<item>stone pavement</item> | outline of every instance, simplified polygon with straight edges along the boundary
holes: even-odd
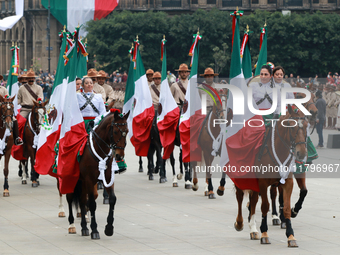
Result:
[[[197,255],[220,254],[339,254],[340,246],[340,180],[336,178],[311,178],[307,179],[308,193],[304,205],[297,218],[291,221],[300,247],[296,249],[288,249],[284,230],[272,225],[270,216],[268,222],[271,245],[261,245],[259,241],[249,240],[249,230],[246,222],[243,232],[236,232],[233,226],[237,211],[237,204],[232,183],[227,179],[225,195],[214,200],[209,200],[203,196],[204,186],[204,179],[199,179],[200,189],[196,192],[184,189],[184,180],[180,181],[178,189],[172,187],[170,167],[167,172],[169,182],[159,185],[157,175],[154,181],[148,181],[146,173],[138,173],[138,160],[130,143],[126,149],[127,173],[116,176],[115,187],[117,199],[115,214],[115,234],[111,237],[104,236],[104,229],[108,207],[102,204],[101,190],[97,205],[97,221],[101,239],[93,241],[88,237],[80,237],[80,220],[76,218],[77,235],[68,235],[68,218],[57,218],[59,200],[55,179],[44,175],[40,179],[41,186],[33,189],[30,184],[22,185],[17,173],[17,162],[12,159],[10,165],[10,197],[0,197],[0,254],[46,254],[50,255],[73,254],[148,254],[193,254]],[[320,157],[316,162],[340,163],[340,149],[318,149]],[[260,206],[257,206],[256,218],[258,229],[261,219]],[[298,197],[299,190],[295,184],[292,199],[295,203]],[[325,142],[329,133],[340,133],[335,130],[324,130]],[[312,140],[316,145],[318,135],[312,134]],[[244,220],[248,217],[244,199]],[[219,180],[213,179],[215,190],[218,186]],[[144,157],[144,169],[146,169],[146,161]],[[64,197],[65,210],[67,204]]]

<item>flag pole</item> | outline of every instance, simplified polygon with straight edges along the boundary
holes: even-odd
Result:
[[[50,52],[50,0],[48,2],[48,12],[47,25],[47,29],[48,45],[48,72],[51,73],[50,70],[50,59],[51,61]]]

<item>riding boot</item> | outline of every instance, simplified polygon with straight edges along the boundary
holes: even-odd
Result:
[[[14,120],[13,123],[13,134],[14,144],[17,145],[22,145],[23,143],[22,139],[19,136],[18,125],[17,120]]]

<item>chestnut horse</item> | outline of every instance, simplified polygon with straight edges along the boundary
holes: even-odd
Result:
[[[20,160],[21,164],[24,164],[25,168],[26,168],[29,158],[31,165],[31,175],[32,187],[38,187],[39,183],[37,180],[39,177],[34,168],[36,151],[38,140],[38,136],[40,132],[40,126],[43,124],[46,111],[45,105],[49,104],[48,101],[39,103],[35,101],[33,101],[34,104],[30,113],[27,118],[24,129],[23,134],[23,139],[24,143],[23,146],[23,156],[28,160]],[[26,176],[26,171],[22,171],[23,179],[24,180]]]
[[[15,97],[9,98],[5,98],[0,95],[0,122],[0,160],[3,155],[5,156],[4,173],[4,189],[3,196],[8,198],[9,194],[9,189],[8,178],[9,170],[8,166],[9,164],[9,160],[11,156],[11,149],[14,143],[13,138],[13,124],[14,108],[13,101]]]
[[[95,216],[96,206],[95,197],[96,199],[95,189],[100,173],[98,163],[99,162],[98,155],[102,159],[107,157],[104,184],[109,195],[109,213],[107,219],[107,224],[105,228],[105,234],[108,236],[112,236],[114,231],[113,223],[114,219],[114,209],[116,202],[116,197],[114,191],[114,184],[112,184],[114,176],[114,172],[112,173],[111,165],[114,156],[116,161],[121,161],[124,157],[124,151],[126,144],[126,138],[128,131],[127,124],[127,120],[129,113],[125,115],[120,114],[116,111],[113,113],[109,113],[96,127],[90,135],[85,146],[84,151],[79,163],[80,174],[78,182],[73,193],[67,195],[67,199],[69,207],[69,234],[76,233],[72,208],[72,201],[79,202],[81,213],[81,229],[82,236],[88,236],[89,232],[85,216],[86,214],[86,205],[89,209],[91,214],[91,239],[100,239]],[[109,184],[105,181],[109,179]]]
[[[304,114],[300,111],[295,112],[289,104],[288,109],[289,114],[280,117],[279,121],[271,127],[267,128],[263,145],[265,150],[261,150],[256,157],[255,165],[260,171],[262,166],[270,166],[274,168],[281,168],[290,169],[291,164],[294,164],[294,157],[301,162],[307,154],[307,148],[306,144],[307,134],[307,128],[308,122]],[[252,192],[250,196],[250,220],[249,225],[251,229],[251,239],[260,239],[256,230],[255,215],[255,210],[258,199],[258,195],[260,192],[262,201],[261,210],[262,214],[261,231],[261,244],[270,244],[269,238],[267,233],[268,229],[267,222],[267,214],[269,210],[269,204],[267,194],[267,187],[274,184],[281,186],[283,191],[283,198],[284,206],[283,211],[286,224],[286,235],[288,239],[288,247],[298,247],[290,220],[291,216],[290,201],[293,188],[293,172],[288,173],[288,176],[282,177],[277,171],[267,172],[257,171],[256,175],[259,187],[259,192]],[[238,213],[235,225],[235,229],[239,231],[243,229],[242,207],[243,191],[237,188],[236,195],[238,202]]]

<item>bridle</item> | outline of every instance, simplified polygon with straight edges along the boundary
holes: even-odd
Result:
[[[124,150],[126,146],[126,141],[125,139],[124,147],[117,146],[121,139],[127,135],[127,131],[126,129],[124,130],[121,129],[122,126],[127,126],[127,122],[123,123],[116,123],[114,118],[111,122],[110,127],[110,135],[109,142],[111,143],[107,144],[95,131],[95,129],[90,132],[92,132],[94,136],[93,137],[94,141],[100,150],[105,156],[106,157],[110,157],[110,152],[116,150],[116,149],[120,149]],[[116,126],[119,130],[121,134],[118,140],[116,142],[113,135],[113,127]],[[98,139],[103,143],[105,147],[109,149],[109,153],[109,154],[105,153],[104,149],[100,146],[98,140],[96,139]],[[114,153],[111,154],[112,156]]]
[[[9,117],[11,118],[11,122],[13,122],[14,109],[14,105],[13,102],[2,102],[0,103],[1,109],[1,119],[3,124],[0,128],[1,129],[8,127],[10,129],[12,129],[8,126],[8,122],[7,124],[5,120],[8,116]],[[6,115],[6,111],[8,110],[12,110],[12,114],[8,115]],[[4,111],[4,108],[2,106],[2,105],[6,105],[7,106]]]
[[[34,118],[33,119],[34,128],[32,125],[32,128],[33,130],[30,131],[34,131],[38,134],[40,131],[40,127],[42,124],[43,123],[39,123],[39,117],[40,115],[44,120],[44,115],[41,115],[40,111],[39,113],[39,109],[44,109],[44,113],[45,112],[45,108],[46,107],[38,105],[40,106],[33,106],[33,109],[32,114]],[[37,112],[34,110],[38,109]],[[38,117],[36,117],[37,115]]]

